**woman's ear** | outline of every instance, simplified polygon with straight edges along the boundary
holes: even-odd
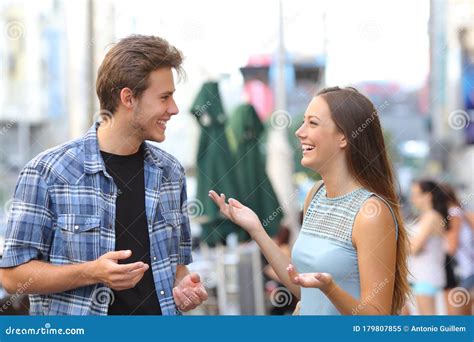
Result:
[[[426,196],[424,197],[428,200],[427,201],[431,202],[433,199],[433,194],[431,192],[427,192],[423,194]]]
[[[347,140],[345,136],[346,135],[341,134],[341,137],[339,141],[339,147],[343,149],[346,148],[347,144]]]

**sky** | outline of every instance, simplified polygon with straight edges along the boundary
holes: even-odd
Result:
[[[429,0],[408,1],[340,0],[326,1],[316,0],[283,0],[285,46],[290,53],[309,56],[320,55],[327,51],[327,83],[354,83],[364,80],[394,80],[408,87],[419,87],[425,80],[428,72],[429,52],[428,30]],[[234,71],[247,62],[249,56],[255,54],[270,54],[275,51],[278,41],[278,0],[215,1],[217,0],[151,2],[143,0],[127,1],[115,1],[122,22],[117,28],[118,36],[126,36],[130,29],[145,33],[161,34],[183,50],[188,58],[186,62],[191,69],[197,69],[204,75],[213,76]],[[131,14],[137,18],[130,26],[122,23],[130,22]]]

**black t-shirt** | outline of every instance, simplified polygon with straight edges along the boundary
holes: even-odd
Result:
[[[112,176],[118,188],[116,204],[116,212],[115,231],[116,237],[115,250],[131,250],[132,254],[130,258],[118,261],[120,263],[126,264],[140,261],[147,263],[150,267],[134,288],[120,291],[114,291],[114,301],[109,305],[108,315],[162,315],[156,291],[151,268],[150,253],[150,245],[147,220],[145,208],[145,188],[143,147],[138,152],[132,155],[122,156],[112,154],[101,151],[107,172]]]

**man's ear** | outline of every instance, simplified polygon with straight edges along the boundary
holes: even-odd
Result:
[[[132,109],[133,107],[133,93],[131,89],[126,87],[124,88],[122,88],[120,92],[120,96],[121,104],[127,108],[128,109]]]

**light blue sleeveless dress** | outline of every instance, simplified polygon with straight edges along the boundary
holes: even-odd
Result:
[[[360,282],[357,253],[352,243],[352,231],[355,218],[361,207],[370,197],[375,196],[383,200],[389,207],[395,222],[398,236],[398,226],[392,209],[384,199],[364,188],[360,188],[342,196],[333,198],[326,198],[326,189],[324,184],[315,195],[310,203],[303,221],[302,228],[292,250],[292,260],[299,273],[305,273],[326,272],[332,275],[335,282],[344,290],[357,299],[360,299]],[[300,315],[341,315],[336,308],[323,292],[316,288],[301,288],[301,302]]]

